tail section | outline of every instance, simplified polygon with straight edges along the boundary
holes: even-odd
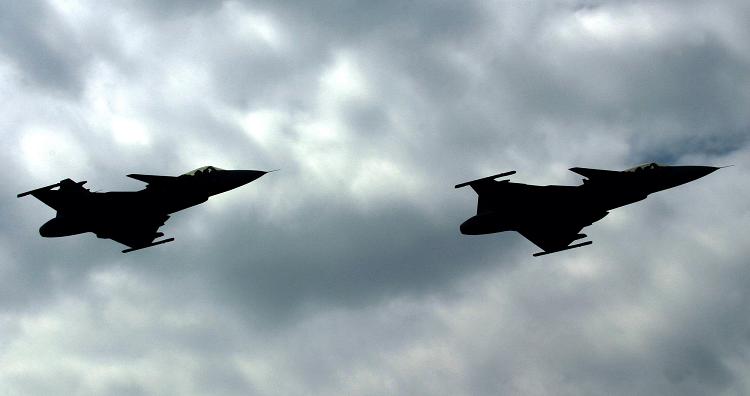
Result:
[[[60,193],[64,193],[79,192],[86,192],[90,191],[82,186],[86,183],[86,181],[76,182],[68,178],[63,180],[58,183],[21,193],[16,196],[20,198],[29,195],[33,196],[54,209],[58,211],[63,197]],[[53,189],[58,188],[57,191]]]

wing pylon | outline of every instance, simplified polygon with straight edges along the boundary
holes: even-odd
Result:
[[[152,242],[143,246],[133,247],[123,250],[122,249],[122,253],[127,253],[135,251],[154,246],[174,241],[174,237],[170,238],[169,238],[159,241]]]

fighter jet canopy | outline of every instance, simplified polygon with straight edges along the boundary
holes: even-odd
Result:
[[[662,166],[656,163],[645,163],[647,164],[642,164],[629,169],[625,170],[625,172],[636,172],[649,169],[653,169],[661,167]]]
[[[219,170],[223,170],[223,169],[212,166],[205,166],[201,167],[186,173],[183,175],[189,176],[193,176],[198,174],[209,173]]]

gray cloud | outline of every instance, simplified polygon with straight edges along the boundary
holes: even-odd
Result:
[[[86,71],[85,61],[90,52],[78,42],[71,28],[60,21],[47,5],[37,1],[30,1],[17,4],[6,3],[0,9],[2,28],[0,32],[0,49],[6,61],[14,65],[27,83],[54,91],[76,94],[80,91],[83,75]]]
[[[676,2],[438,3],[408,2],[116,2],[28,2],[1,6],[0,95],[7,105],[0,117],[6,166],[0,177],[5,193],[0,253],[0,386],[13,394],[252,394],[742,394],[748,391],[748,277],[746,240],[750,191],[746,186],[750,94],[747,7],[742,1],[710,4]],[[458,234],[457,225],[474,211],[474,192],[452,189],[453,184],[497,171],[518,170],[517,180],[532,183],[577,183],[568,166],[620,168],[651,160],[689,164],[735,165],[694,183],[616,211],[591,228],[594,246],[540,259],[529,257],[535,248],[520,236],[507,234],[470,238]],[[283,169],[174,217],[163,229],[175,243],[123,256],[117,244],[88,235],[52,240],[40,238],[35,231],[53,212],[32,199],[15,199],[14,194],[68,177],[88,181],[90,189],[137,189],[141,184],[123,177],[130,172],[176,174],[207,164],[230,168]]]

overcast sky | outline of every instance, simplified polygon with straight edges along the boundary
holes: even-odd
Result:
[[[0,248],[0,392],[4,395],[663,395],[750,394],[750,112],[750,4],[746,1],[270,1],[0,0],[0,140],[3,160]],[[614,212],[587,230],[594,245],[534,259],[537,248],[515,232],[468,238],[459,234],[459,223],[474,214],[476,194],[453,184],[514,169],[514,181],[544,184],[579,184],[581,178],[566,169],[575,166],[621,169],[652,160],[668,164],[734,166]],[[125,255],[120,244],[88,234],[58,239],[41,238],[37,230],[55,212],[33,198],[15,199],[17,193],[66,179],[87,180],[91,190],[140,190],[142,183],[125,177],[126,173],[180,174],[203,165],[279,171],[174,216],[161,230],[175,242]]]

